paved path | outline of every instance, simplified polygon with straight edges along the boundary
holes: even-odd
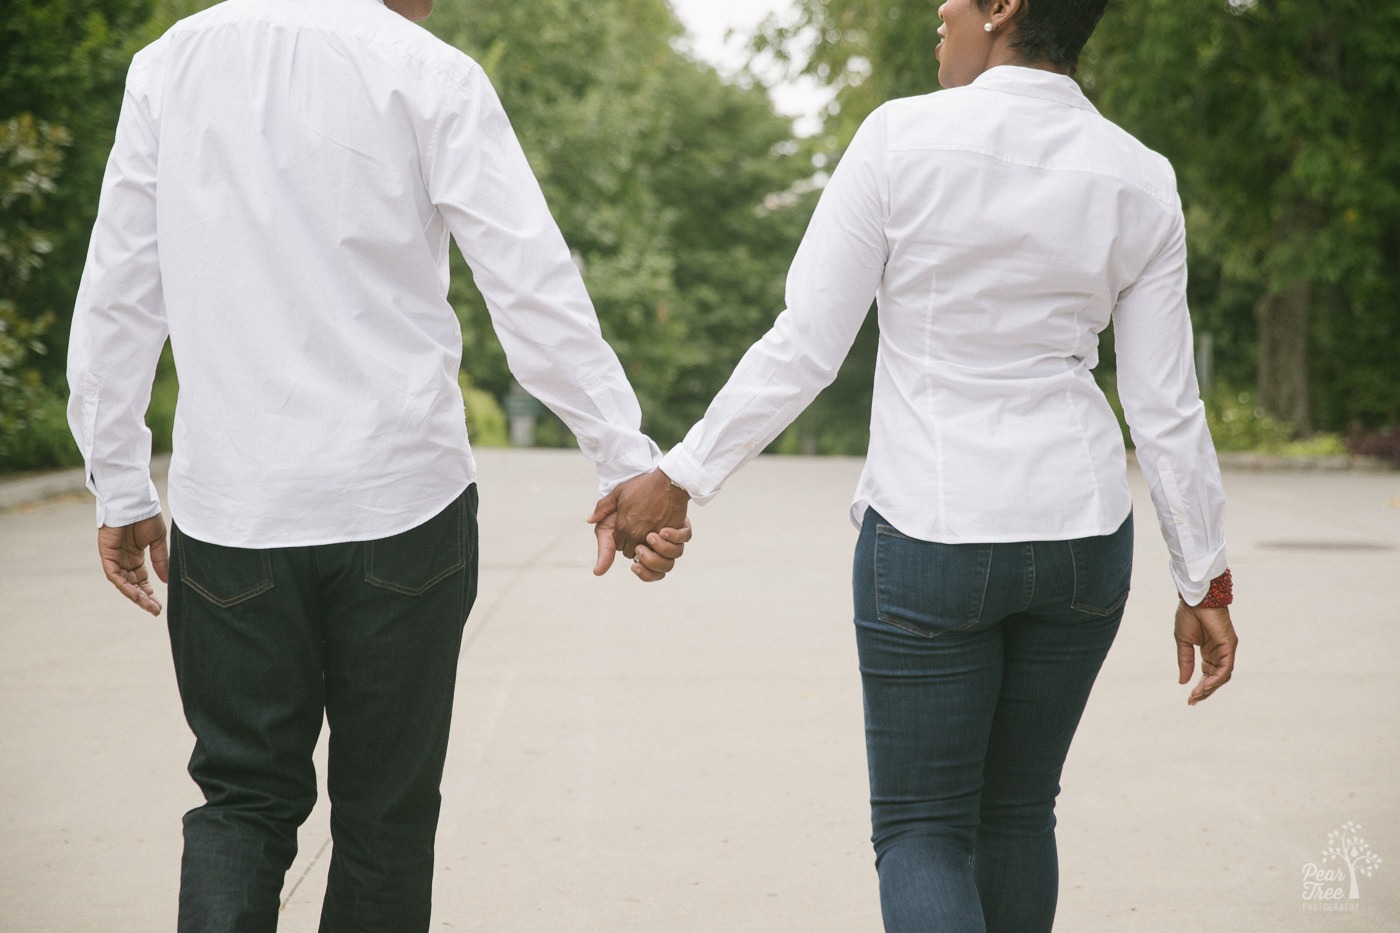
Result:
[[[484,451],[481,456],[483,576],[463,655],[440,838],[434,931],[522,931],[791,931],[841,933],[879,928],[868,832],[859,691],[849,619],[848,564],[854,536],[844,512],[860,464],[854,460],[760,459],[695,516],[698,536],[678,573],[650,588],[623,573],[591,578],[592,540],[582,519],[591,504],[591,469],[576,453]],[[1233,565],[1237,576],[1243,665],[1234,683],[1207,704],[1190,710],[1175,682],[1166,560],[1140,480],[1137,585],[1068,766],[1060,809],[1062,892],[1058,929],[1070,933],[1400,931],[1400,473],[1227,473]],[[97,574],[87,498],[76,496],[0,512],[0,932],[173,930],[182,812],[198,800],[182,770],[191,742],[179,711],[163,625],[122,602]],[[1303,898],[1303,866],[1322,862],[1329,834],[1352,820],[1384,861],[1340,912]],[[326,864],[326,816],[319,808],[303,832],[302,854],[288,879],[283,931],[314,931]]]

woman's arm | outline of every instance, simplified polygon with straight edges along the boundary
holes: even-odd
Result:
[[[770,331],[749,349],[704,416],[661,462],[665,473],[700,503],[715,495],[729,476],[756,456],[789,425],[836,376],[871,305],[882,278],[888,254],[885,225],[888,214],[888,187],[885,168],[885,113],[878,110],[862,125],[825,189],[787,276],[786,306]]]

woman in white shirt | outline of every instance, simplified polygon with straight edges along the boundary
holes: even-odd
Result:
[[[865,698],[875,848],[886,929],[906,931],[1049,931],[1058,885],[1053,812],[1062,765],[1095,677],[1116,633],[1129,590],[1133,521],[1121,432],[1093,377],[1099,333],[1114,322],[1120,393],[1182,597],[1175,624],[1182,684],[1190,679],[1199,645],[1204,676],[1189,698],[1197,703],[1230,678],[1236,639],[1230,623],[1221,480],[1196,383],[1187,303],[1184,224],[1171,165],[1098,114],[1069,75],[1107,0],[949,0],[940,9],[940,94],[889,102],[865,120],[826,189],[788,275],[787,310],[744,358],[706,414],[649,480],[650,514],[715,495],[725,479],[773,440],[835,375],[875,297],[880,330],[869,453],[851,512],[861,529],[854,567],[855,612]],[[625,529],[630,505],[623,496],[617,521]]]

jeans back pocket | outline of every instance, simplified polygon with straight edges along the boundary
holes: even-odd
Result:
[[[1133,555],[1133,518],[1131,513],[1118,530],[1108,535],[1076,539],[1068,542],[1074,566],[1074,594],[1071,606],[1074,610],[1097,616],[1108,616],[1118,611],[1125,605],[1130,590]]]
[[[364,580],[369,584],[409,596],[421,595],[437,584],[467,567],[470,555],[468,503],[468,494],[463,494],[439,514],[421,525],[396,535],[366,543],[364,551]]]
[[[992,557],[992,546],[988,544],[945,544],[910,538],[887,524],[878,524],[876,531],[874,562],[877,618],[882,622],[926,638],[971,628],[982,620]]]
[[[274,589],[275,581],[269,551],[263,550],[222,546],[191,538],[174,526],[172,534],[176,562],[175,579],[219,608],[230,608]]]

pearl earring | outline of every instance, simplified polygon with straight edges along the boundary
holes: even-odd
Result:
[[[995,28],[992,23],[989,22],[984,25],[984,30],[989,33],[993,32]]]

